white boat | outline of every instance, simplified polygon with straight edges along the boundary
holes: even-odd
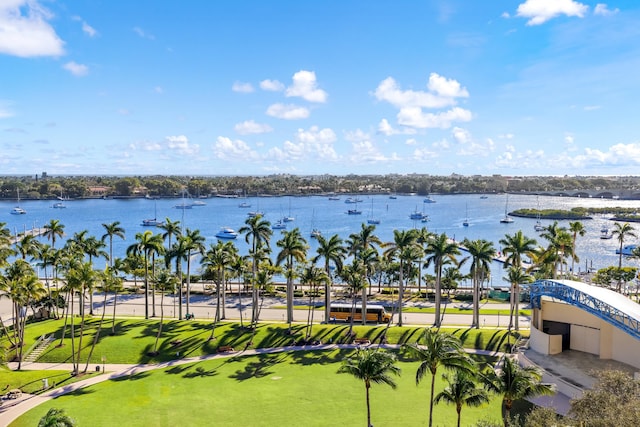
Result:
[[[639,246],[635,244],[628,244],[630,245],[625,245],[622,249],[622,255],[629,256],[634,256],[634,255],[633,251]],[[621,253],[620,249],[616,249],[616,254],[620,254]]]
[[[336,196],[330,196],[328,199],[332,201],[335,201],[340,200],[340,197]]]
[[[234,230],[230,228],[226,227],[222,227],[219,231],[215,236],[219,239],[235,239],[238,237],[238,233]]]
[[[368,224],[377,225],[381,223],[380,219],[374,217],[373,212],[373,197],[371,200],[371,209],[369,215],[369,219],[368,217],[367,222]]]
[[[174,206],[174,208],[181,209],[192,209],[193,205],[193,201],[187,200],[187,195],[185,190],[183,190],[182,197],[182,201],[181,203]]]
[[[282,221],[287,222],[291,222],[295,221],[295,216],[294,218],[291,214],[291,199],[289,199],[289,210],[288,215],[283,217]]]
[[[206,206],[206,203],[200,200],[195,200],[192,202],[192,206]]]
[[[62,209],[67,207],[66,206],[63,202],[57,202],[52,205],[52,208],[58,209]]]
[[[247,202],[243,202],[238,205],[239,208],[250,208],[251,206],[251,204]]]
[[[409,215],[409,218],[413,220],[424,220],[428,221],[429,219],[428,215],[427,215],[423,212],[418,211],[417,206],[414,212]]]
[[[9,212],[13,215],[22,215],[28,213],[24,209],[20,207],[20,199],[19,188],[17,191],[17,205]]]
[[[247,213],[247,214],[248,217],[253,218],[259,216],[264,216],[264,213],[261,211],[251,211]]]
[[[436,202],[431,196],[427,196],[423,201],[423,203],[436,203]]]
[[[153,218],[143,219],[141,225],[144,226],[160,226],[164,224],[162,221],[157,220],[157,205],[154,205],[154,216]]]
[[[350,204],[356,204],[360,202],[362,202],[362,200],[356,197],[350,197],[346,199],[345,198],[345,203]]]
[[[507,194],[505,205],[505,212],[504,216],[500,221],[500,223],[512,223],[515,221],[510,217],[508,215],[508,196]]]
[[[281,230],[286,229],[287,226],[286,225],[282,220],[279,220],[273,224],[271,228],[274,230]]]
[[[614,238],[613,237],[613,235],[606,226],[601,229],[600,239],[606,240]]]

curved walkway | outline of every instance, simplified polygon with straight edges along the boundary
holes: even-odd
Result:
[[[47,401],[55,398],[101,382],[147,371],[182,365],[190,363],[231,357],[240,355],[249,356],[294,351],[312,351],[342,349],[355,349],[363,346],[352,344],[326,344],[328,345],[305,346],[291,346],[272,348],[265,348],[222,353],[174,360],[156,364],[104,364],[104,373],[63,387],[52,389],[37,395],[23,394],[21,398],[11,401],[6,401],[0,408],[0,415],[3,425],[8,425],[24,413]],[[34,363],[22,363],[22,370],[73,370],[72,364],[62,363]],[[465,349],[466,353],[500,357],[504,353],[484,350]],[[385,345],[371,344],[372,347],[378,347],[390,349],[399,349],[401,345]],[[12,370],[16,369],[17,363],[13,362],[8,364]]]

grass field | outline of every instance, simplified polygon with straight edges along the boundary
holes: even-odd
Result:
[[[50,407],[62,408],[82,426],[250,426],[293,426],[364,425],[366,421],[365,391],[363,383],[346,374],[336,374],[341,362],[349,353],[346,349],[337,351],[293,352],[258,356],[236,357],[189,364],[140,374],[101,383],[42,404],[15,421],[11,426],[34,426]],[[404,360],[398,363],[402,370],[396,391],[385,385],[373,385],[371,391],[372,423],[377,426],[427,426],[430,375],[426,376],[418,387],[415,383],[416,362]],[[500,399],[494,398],[489,404],[478,408],[463,408],[462,413],[462,425],[469,425],[480,419],[500,420]],[[435,406],[434,426],[455,426],[455,407],[444,404]],[[443,380],[437,374],[437,389],[443,388]]]

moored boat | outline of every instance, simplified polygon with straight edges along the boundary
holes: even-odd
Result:
[[[224,227],[219,230],[219,232],[214,236],[219,239],[235,239],[238,237],[238,233],[234,230],[228,227]]]

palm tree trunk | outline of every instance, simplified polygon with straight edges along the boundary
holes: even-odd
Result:
[[[72,371],[75,376],[78,372],[78,371],[75,360],[75,325],[74,321],[73,298],[73,291],[71,291],[71,313],[70,311],[71,319],[71,323],[70,327],[71,339],[72,361],[73,369]]]
[[[325,291],[324,300],[325,305],[324,309],[325,313],[325,324],[329,324],[330,320],[331,300],[331,293],[330,295],[331,290],[332,282],[330,270],[328,262],[325,265],[325,270],[329,278],[325,284],[324,291]]]
[[[520,300],[519,284],[515,282],[514,287],[514,325],[515,331],[519,331],[519,298]]]
[[[70,304],[70,294],[72,292],[67,292],[66,305],[67,306],[63,309],[64,323],[60,341],[59,346],[63,346],[63,341],[66,334],[67,321],[68,321],[69,314],[68,312]],[[70,310],[73,312],[73,309]],[[72,300],[71,304],[73,304]]]
[[[404,283],[403,272],[404,268],[403,264],[403,260],[401,258],[400,263],[399,279],[398,294],[398,326],[403,327],[402,315],[403,303]]]
[[[371,427],[370,405],[370,401],[369,390],[370,387],[367,383],[366,388],[366,394],[367,414],[367,427]]]
[[[115,335],[115,319],[116,315],[117,295],[117,288],[114,292],[113,311],[112,323],[112,327],[111,334],[114,335]]]
[[[164,308],[163,302],[164,298],[164,293],[163,291],[161,295],[160,312],[161,312],[160,321],[156,338],[154,346],[153,354],[157,354],[158,343],[162,333],[163,328]]]
[[[106,312],[107,296],[106,289],[104,293],[103,308],[102,313],[99,325],[96,333],[94,336],[93,342],[87,359],[85,367],[83,372],[85,373],[87,372],[89,363],[94,350],[100,335],[102,327]]]
[[[440,262],[438,262],[436,270],[437,270],[436,280],[435,299],[435,325],[438,329],[441,325],[441,317],[440,319],[441,311],[441,279],[442,267]]]
[[[431,384],[430,389],[430,395],[429,416],[429,427],[432,427],[433,423],[433,412],[434,400],[435,378],[435,372],[432,372]]]
[[[190,315],[190,306],[189,308],[190,302],[190,268],[191,254],[189,249],[187,256],[187,279],[186,286],[186,313]]]

